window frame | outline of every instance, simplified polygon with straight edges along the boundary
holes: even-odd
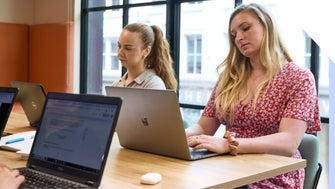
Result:
[[[80,90],[79,88],[80,93],[87,93],[87,89],[88,79],[87,75],[88,73],[88,61],[86,56],[87,52],[88,40],[88,15],[90,12],[94,12],[117,9],[123,9],[123,20],[122,22],[123,26],[128,25],[128,14],[130,8],[146,6],[161,5],[166,5],[166,37],[170,44],[171,52],[172,56],[174,60],[174,67],[176,75],[176,78],[179,84],[179,76],[180,72],[179,67],[180,50],[179,46],[180,40],[180,29],[181,7],[182,3],[190,2],[194,2],[194,0],[158,0],[150,2],[139,3],[129,4],[129,0],[123,0],[122,5],[117,5],[96,7],[88,8],[88,0],[82,0],[81,19],[81,37],[80,60],[81,58],[80,67]],[[309,36],[311,53],[310,60],[311,64],[310,69],[314,76],[316,83],[317,92],[319,89],[319,81],[320,57],[320,47]],[[205,106],[200,105],[179,103],[181,108],[186,108],[202,110]],[[329,123],[329,117],[321,117],[322,123]],[[235,6],[241,4],[244,0],[235,0]],[[120,77],[125,73],[125,69],[121,70]],[[201,1],[209,1],[207,0],[198,0]]]

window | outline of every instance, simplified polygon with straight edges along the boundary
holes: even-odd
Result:
[[[201,63],[202,43],[202,39],[200,35],[192,35],[186,37],[187,41],[187,73],[192,74],[201,74]]]
[[[117,38],[106,38],[104,39],[103,52],[103,71],[107,72],[112,71],[121,71],[120,66],[121,66],[117,56],[118,47]],[[103,75],[105,75],[104,73]]]
[[[304,55],[305,61],[305,67],[310,68],[311,66],[311,40],[305,32],[305,56]]]
[[[318,49],[319,47],[315,44],[307,33],[297,24],[295,19],[290,18],[291,14],[282,14],[285,12],[285,7],[287,4],[280,1],[274,0],[260,0],[256,2],[261,4],[271,11],[279,25],[280,33],[284,40],[290,53],[294,60],[294,62],[300,66],[305,67],[311,70],[316,77],[316,81],[318,90],[319,100],[320,113],[323,122],[329,122],[329,85],[328,62],[328,57],[317,50],[315,52],[315,48]],[[251,0],[243,0],[243,3],[249,3],[254,2]]]
[[[85,39],[88,40],[83,44],[87,44],[84,50],[85,52],[82,59],[85,61],[86,66],[86,70],[84,78],[86,78],[86,84],[83,84],[81,89],[84,93],[103,94],[105,93],[104,89],[106,85],[109,85],[121,77],[122,73],[121,65],[117,57],[118,44],[117,44],[119,35],[122,30],[124,21],[123,18],[125,9],[121,9],[119,5],[123,1],[111,1],[87,0],[82,4],[88,3],[88,7],[94,7],[93,11],[88,11],[87,16],[87,27],[87,31]],[[166,29],[166,5],[157,5],[153,6],[147,5],[148,6],[132,7],[126,10],[128,17],[127,19],[129,23],[136,22],[142,22],[151,25],[155,24],[161,27],[164,32]]]
[[[121,70],[119,69],[120,65],[119,60],[117,55],[118,51],[118,43],[116,38],[113,38],[113,41],[111,43],[111,65],[110,69],[113,70]]]
[[[82,17],[82,49],[81,58],[82,62],[81,69],[81,93],[91,93],[104,94],[104,86],[110,84],[121,77],[124,72],[117,57],[117,43],[119,35],[124,25],[135,22],[141,22],[151,25],[158,25],[163,31],[170,44],[178,81],[178,94],[183,116],[195,122],[199,116],[211,93],[217,79],[216,67],[223,61],[229,49],[228,38],[228,20],[235,5],[243,1],[240,0],[116,0],[82,0],[83,4]],[[294,60],[298,65],[310,69],[315,73],[319,86],[320,112],[323,117],[329,118],[329,86],[328,82],[329,75],[323,73],[318,79],[317,72],[327,73],[327,57],[321,53],[319,54],[311,49],[312,43],[307,33],[285,14],[285,9],[280,1],[272,0],[261,0],[256,2],[263,5],[271,11],[278,22],[282,36]],[[320,58],[320,64],[311,58],[316,56]],[[250,3],[252,0],[244,0],[243,3]]]
[[[183,3],[181,5],[180,30],[179,55],[179,100],[182,105],[187,107],[190,105],[198,106],[198,111],[200,111],[207,102],[218,76],[216,73],[216,68],[224,59],[228,51],[228,40],[227,36],[228,26],[228,19],[230,14],[234,7],[234,1],[229,1],[215,0],[213,1],[204,1],[200,3],[191,2]],[[197,115],[193,111],[192,115]],[[187,116],[187,112],[182,113]],[[216,22],[216,20],[220,20],[220,22]]]

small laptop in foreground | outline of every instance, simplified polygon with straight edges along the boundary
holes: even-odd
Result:
[[[12,109],[15,101],[15,99],[18,93],[18,89],[17,88],[7,87],[0,87],[0,140],[2,136],[3,136],[6,125],[10,115]]]
[[[188,145],[178,100],[176,93],[171,90],[143,89],[144,88],[127,88],[106,86],[105,88],[107,96],[118,96],[123,98],[123,107],[122,105],[120,116],[116,130],[119,140],[121,146],[127,148],[140,151],[177,158],[187,160],[195,160],[214,156],[219,154],[205,150],[193,150]]]
[[[38,126],[34,141],[27,162],[26,167],[18,168],[21,174],[25,175],[26,180],[20,188],[95,188],[99,186],[102,178],[105,165],[115,129],[122,103],[122,99],[118,97],[108,97],[100,95],[95,95],[73,94],[49,92],[47,96],[41,119],[40,125]],[[45,181],[43,185],[34,186],[36,178],[49,179],[53,182]],[[56,181],[66,182],[69,185],[59,185]],[[30,173],[34,176],[29,177]]]
[[[24,111],[31,126],[36,127],[38,126],[42,112],[46,97],[46,93],[42,85],[38,83],[23,82],[17,81],[13,81],[12,80],[11,85],[19,89],[18,98]]]

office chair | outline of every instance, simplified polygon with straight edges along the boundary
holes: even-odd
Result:
[[[316,189],[319,181],[320,176],[322,171],[322,166],[320,162],[319,164],[319,142],[318,138],[314,135],[310,134],[305,134],[303,138],[299,147],[298,148],[301,154],[302,158],[307,160],[307,165],[305,168],[305,172],[304,189]]]

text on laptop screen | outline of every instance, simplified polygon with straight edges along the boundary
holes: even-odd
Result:
[[[0,92],[0,105],[3,103],[11,103],[15,95],[14,93],[4,92]]]
[[[102,165],[103,158],[108,138],[117,109],[117,105],[112,105],[63,100],[48,99],[44,114],[42,119],[38,136],[35,140],[36,145],[31,153],[33,157],[45,161],[53,162],[92,171],[96,170],[98,171]]]

